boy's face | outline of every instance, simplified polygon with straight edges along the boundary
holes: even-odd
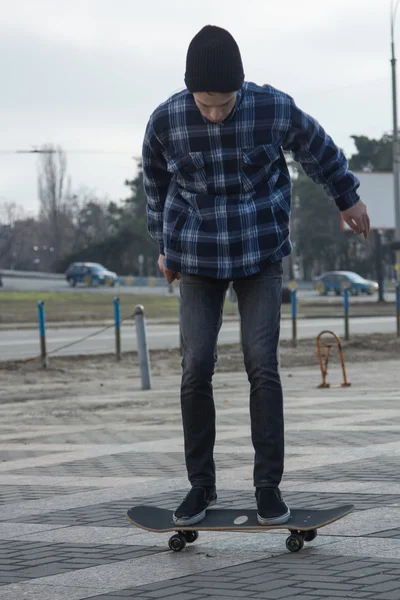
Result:
[[[224,93],[196,92],[193,95],[195,102],[200,111],[207,120],[216,123],[222,122],[231,112],[235,105],[237,92]]]

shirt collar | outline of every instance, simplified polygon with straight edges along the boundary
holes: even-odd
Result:
[[[231,120],[232,120],[236,113],[241,103],[241,102],[243,95],[243,85],[237,92],[235,105],[229,115],[220,123],[218,123],[218,125],[222,125],[227,123]],[[199,111],[203,120],[206,124],[211,124],[215,125],[212,123]],[[194,98],[193,101],[194,103]]]
[[[237,93],[235,105],[231,112],[228,116],[223,122],[227,122],[231,120],[235,115],[240,105],[242,99],[243,91],[243,87],[237,91]]]

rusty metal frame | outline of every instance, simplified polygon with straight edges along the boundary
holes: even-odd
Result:
[[[328,365],[330,353],[332,348],[338,348],[339,355],[343,374],[343,382],[340,387],[348,387],[352,385],[347,380],[346,372],[343,354],[340,338],[332,330],[324,330],[316,337],[316,342],[322,377],[322,382],[317,388],[328,388],[332,386],[327,381]],[[326,334],[329,334],[335,338],[336,342],[324,344],[321,340],[322,336]],[[323,356],[321,347],[326,348],[325,359]]]

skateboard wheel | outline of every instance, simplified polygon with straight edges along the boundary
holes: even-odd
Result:
[[[198,538],[199,536],[198,531],[186,531],[184,532],[180,532],[181,536],[182,534],[186,540],[186,542],[190,544],[195,542]]]
[[[302,536],[298,534],[293,534],[288,537],[286,541],[286,545],[287,549],[291,552],[297,552],[301,550],[302,549],[304,545],[304,541]]]
[[[180,552],[181,551],[185,548],[186,544],[186,540],[184,536],[180,534],[174,534],[169,540],[169,547],[172,551],[176,552]]]
[[[313,530],[312,530],[305,532],[304,536],[304,540],[307,542],[312,542],[317,536],[317,530],[315,529]]]

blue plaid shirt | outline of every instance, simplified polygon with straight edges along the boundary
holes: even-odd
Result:
[[[360,181],[349,171],[345,156],[316,121],[298,108],[292,98],[268,85],[260,86],[246,82],[238,93],[234,109],[223,123],[210,123],[200,112],[191,93],[186,90],[174,95],[156,109],[150,117],[144,137],[142,159],[144,186],[147,198],[147,218],[149,232],[159,243],[167,268],[178,272],[230,279],[255,274],[269,263],[278,261],[292,252],[289,226],[291,199],[291,181],[283,151],[290,152],[314,182],[323,185],[327,196],[334,200],[339,210],[348,209],[360,199],[356,191]]]

